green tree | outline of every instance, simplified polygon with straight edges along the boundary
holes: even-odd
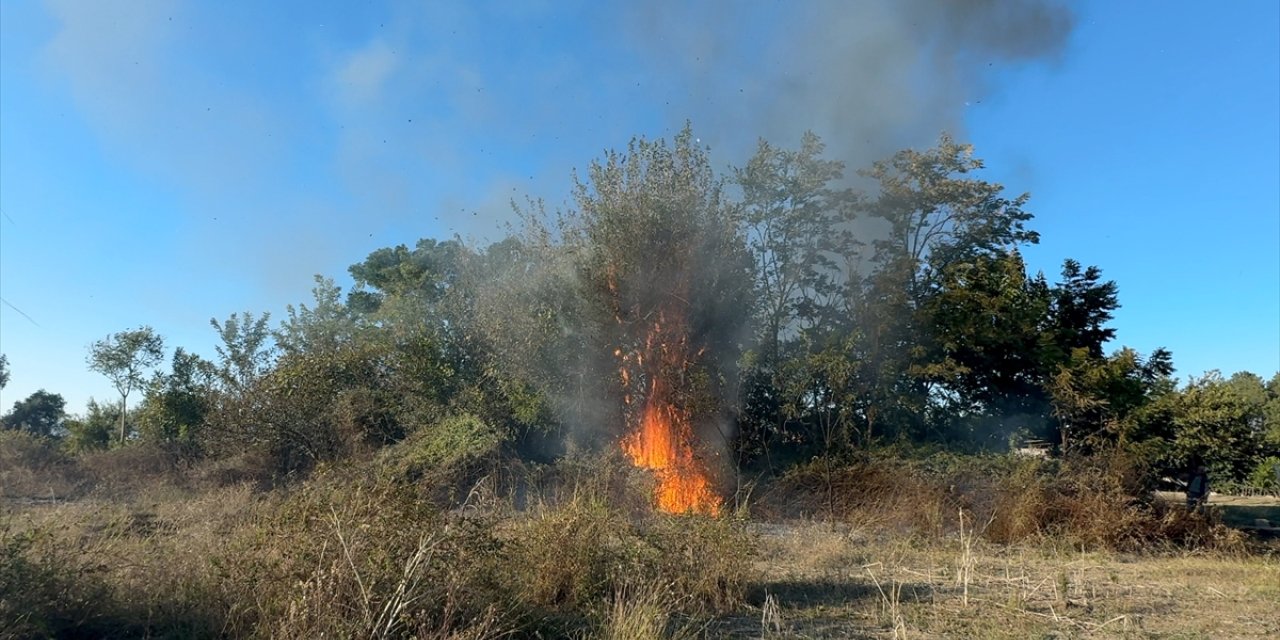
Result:
[[[949,136],[943,135],[935,147],[926,151],[904,150],[860,173],[877,182],[876,196],[864,204],[867,214],[888,224],[887,238],[875,242],[875,260],[899,277],[904,277],[913,298],[920,300],[927,288],[950,264],[979,255],[1009,250],[1021,244],[1037,244],[1040,235],[1026,228],[1033,215],[1023,209],[1030,196],[1025,193],[1013,198],[1004,197],[1004,186],[971,177],[973,173],[984,168],[983,161],[973,156],[973,146],[957,143]]]
[[[1103,281],[1100,268],[1093,266],[1083,269],[1077,261],[1069,259],[1064,262],[1061,282],[1054,288],[1053,295],[1052,322],[1053,342],[1059,350],[1060,357],[1078,348],[1085,348],[1092,358],[1102,358],[1105,344],[1115,337],[1115,330],[1105,325],[1113,318],[1113,311],[1118,308],[1118,287],[1114,281]]]
[[[736,208],[723,197],[723,182],[711,167],[705,148],[698,147],[688,126],[671,143],[634,138],[625,152],[612,151],[588,168],[586,180],[578,180],[574,192],[575,207],[556,220],[561,249],[570,257],[581,305],[574,330],[581,365],[570,372],[572,397],[563,404],[570,410],[581,410],[575,422],[603,427],[599,436],[614,437],[653,392],[655,380],[683,380],[666,400],[689,414],[691,422],[712,431],[723,423],[737,395],[737,363],[752,331],[750,310],[754,307],[751,257]]]
[[[163,340],[151,327],[144,326],[137,329],[112,334],[105,339],[94,342],[90,347],[88,362],[90,369],[107,377],[121,396],[121,406],[119,440],[123,446],[126,438],[127,399],[132,390],[144,382],[147,371],[162,361],[164,356]]]
[[[850,269],[858,244],[849,229],[853,216],[854,192],[831,185],[843,177],[843,163],[822,158],[824,146],[816,134],[805,132],[799,150],[791,151],[777,148],[762,139],[749,163],[734,172],[735,182],[742,192],[743,222],[755,262],[755,283],[762,315],[761,328],[765,360],[776,360],[784,332],[795,329],[794,322],[814,323],[819,321],[822,309],[830,306],[840,283]]]
[[[1269,452],[1273,455],[1280,457],[1280,372],[1277,372],[1267,383],[1266,387],[1267,393],[1267,401],[1263,410],[1266,428],[1266,445]]]
[[[1174,446],[1180,461],[1202,460],[1221,475],[1237,480],[1244,480],[1263,457],[1266,394],[1260,378],[1252,374],[1238,374],[1227,380],[1215,371],[1202,377],[1191,379],[1178,395],[1174,423]]]
[[[945,134],[934,148],[925,151],[905,150],[859,173],[875,182],[875,194],[860,201],[860,212],[883,227],[882,237],[874,242],[871,273],[848,284],[848,307],[858,320],[850,335],[858,337],[850,352],[860,364],[858,373],[848,378],[861,387],[849,395],[865,398],[860,418],[868,435],[879,422],[882,430],[921,439],[928,429],[942,429],[946,422],[937,418],[936,404],[940,399],[955,405],[938,386],[939,378],[956,371],[943,359],[938,340],[946,340],[931,323],[931,299],[938,294],[943,278],[961,278],[960,264],[975,264],[979,258],[997,261],[1021,245],[1038,243],[1038,234],[1026,227],[1033,216],[1023,208],[1030,196],[1005,197],[1002,185],[981,180],[974,174],[985,167],[969,145],[958,144]],[[932,437],[951,438],[945,431],[936,431]]]
[[[1087,347],[1073,349],[1069,362],[1060,365],[1048,384],[1054,415],[1059,420],[1059,437],[1064,452],[1088,452],[1106,444],[1111,444],[1125,439],[1134,440],[1133,421],[1142,417],[1141,410],[1149,403],[1167,390],[1168,377],[1173,372],[1172,357],[1168,351],[1158,348],[1145,358],[1133,349],[1123,348],[1106,358],[1094,358]]]
[[[147,386],[143,402],[138,411],[138,421],[143,438],[153,442],[181,445],[191,452],[198,443],[198,431],[203,425],[211,406],[211,397],[214,374],[214,366],[197,355],[188,353],[180,347],[173,352],[170,373],[157,372]]]
[[[35,392],[23,400],[15,402],[11,411],[1,419],[4,429],[21,430],[37,436],[50,437],[60,435],[65,417],[65,401],[61,395],[50,393],[42,389]]]
[[[855,269],[860,244],[852,234],[854,191],[834,185],[843,177],[844,163],[823,158],[824,145],[816,135],[806,131],[797,150],[780,149],[761,139],[748,164],[734,171],[734,182],[741,192],[741,218],[745,237],[753,258],[759,336],[755,347],[743,362],[743,408],[738,421],[737,454],[740,466],[762,456],[772,462],[771,449],[780,443],[810,438],[793,432],[807,430],[808,399],[827,390],[813,387],[821,378],[813,366],[797,366],[793,359],[809,353],[808,341],[800,338],[806,332],[829,331],[843,313],[842,285]],[[833,432],[829,427],[818,440],[831,444]],[[808,364],[833,363],[832,359],[818,359]],[[828,411],[818,414],[829,419]],[[830,427],[830,419],[820,421]]]
[[[7,384],[10,378],[10,372],[8,364],[7,356],[0,354],[0,389],[3,389]]]
[[[234,395],[246,390],[269,369],[276,354],[269,325],[270,313],[264,313],[255,318],[253,312],[246,312],[242,315],[233,312],[225,321],[210,320],[210,324],[218,334],[221,344],[215,346],[219,359],[216,370],[218,378],[225,389]]]
[[[355,310],[365,312],[375,310],[387,297],[417,295],[429,302],[439,301],[457,279],[461,256],[469,251],[459,240],[440,241],[426,238],[419,240],[412,251],[403,245],[375,250],[363,262],[350,266],[349,271],[357,285],[349,296],[348,303]]]
[[[295,307],[289,304],[286,310],[287,316],[273,336],[283,354],[296,354],[309,350],[323,350],[330,351],[352,343],[359,328],[358,319],[341,297],[341,289],[330,279],[316,275],[315,280],[316,284],[312,291],[314,300],[313,307],[302,303]]]
[[[68,434],[66,446],[71,452],[76,453],[106,449],[109,445],[113,428],[119,423],[120,409],[118,405],[100,404],[90,397],[84,414],[67,420],[65,424]]]
[[[1047,320],[1050,314],[1051,290],[1043,277],[1028,278],[1021,255],[1016,251],[982,256],[949,265],[939,276],[936,292],[927,302],[922,315],[927,319],[935,351],[920,371],[937,384],[934,399],[953,417],[953,427],[964,430],[967,437],[1003,442],[1011,429],[1024,428],[1035,431],[1044,424],[1047,412],[1045,350]]]

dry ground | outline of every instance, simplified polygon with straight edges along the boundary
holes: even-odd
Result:
[[[760,572],[766,577],[751,596],[758,617],[725,623],[719,631],[741,637],[823,638],[1280,638],[1280,566],[1274,554],[1233,556],[1179,553],[1141,555],[1075,551],[1048,543],[1015,546],[993,545],[966,536],[943,540],[894,539],[866,531],[813,523],[785,527],[761,526]]]
[[[739,612],[693,625],[700,637],[758,638],[1280,638],[1280,546],[1242,555],[1177,551],[1141,554],[1078,551],[1051,540],[1022,545],[994,545],[972,535],[971,522],[964,534],[942,538],[891,535],[883,530],[820,522],[751,525],[757,537],[756,580]],[[229,488],[198,496],[154,491],[125,501],[96,497],[68,503],[0,502],[0,525],[16,530],[39,526],[82,554],[86,566],[139,586],[161,580],[178,588],[196,572],[209,570],[201,560],[227,532],[241,525],[262,500],[247,488]],[[176,558],[184,575],[174,575]]]

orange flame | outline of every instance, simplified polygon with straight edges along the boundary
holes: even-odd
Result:
[[[681,376],[688,365],[688,337],[681,322],[666,322],[668,314],[660,312],[657,321],[651,325],[643,348],[632,354],[616,353],[622,361],[620,375],[625,391],[624,402],[630,405],[638,390],[631,386],[646,380],[643,390],[643,405],[632,431],[622,439],[622,448],[636,466],[654,471],[657,482],[655,501],[660,510],[671,513],[696,513],[719,515],[722,501],[714,491],[706,469],[695,456],[694,437],[691,417],[678,401],[672,377]],[[637,367],[641,376],[632,375],[631,366]]]
[[[719,497],[715,494],[705,471],[695,458],[692,445],[692,431],[687,414],[665,400],[660,379],[655,379],[644,407],[638,428],[623,439],[622,447],[636,466],[653,470],[657,479],[656,504],[660,510],[671,513],[685,513],[689,512],[719,515],[721,506]]]

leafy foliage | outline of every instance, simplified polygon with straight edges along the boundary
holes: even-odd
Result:
[[[163,339],[150,327],[144,326],[137,329],[119,332],[93,343],[90,347],[88,362],[90,369],[107,377],[121,395],[119,442],[123,444],[127,439],[126,419],[128,414],[127,399],[133,389],[142,385],[148,370],[163,360]]]
[[[0,419],[0,424],[5,429],[20,430],[38,436],[48,437],[61,434],[65,414],[65,401],[61,395],[50,393],[44,390],[40,390],[33,393],[25,399],[15,403],[11,411]]]
[[[984,164],[971,147],[945,135],[930,149],[906,149],[856,172],[866,190],[851,188],[844,165],[810,132],[789,149],[761,140],[744,165],[719,173],[688,126],[669,141],[634,138],[625,150],[608,152],[575,178],[571,204],[552,213],[537,199],[518,209],[526,222],[520,233],[483,248],[453,237],[378,249],[348,269],[355,285],[346,293],[331,279],[316,275],[312,302],[287,307],[285,320],[271,327],[269,314],[242,313],[211,323],[220,338],[214,363],[177,349],[169,372],[142,375],[159,361],[162,342],[148,327],[112,335],[91,349],[91,366],[111,376],[123,398],[120,412],[97,406],[68,425],[73,451],[101,447],[103,419],[115,415],[123,442],[133,418],[144,439],[193,456],[255,455],[279,480],[331,462],[392,446],[407,470],[448,465],[436,446],[509,452],[526,460],[548,461],[576,448],[613,447],[654,379],[675,380],[669,401],[690,416],[701,439],[732,455],[735,473],[780,472],[813,457],[846,459],[892,443],[1001,451],[1022,437],[1048,440],[1069,457],[1127,448],[1167,472],[1205,458],[1230,479],[1242,480],[1280,447],[1280,374],[1268,381],[1250,374],[1189,380],[1179,389],[1169,351],[1143,353],[1115,344],[1119,288],[1100,268],[1066,258],[1056,280],[1027,270],[1023,249],[1039,241],[1025,195],[983,178]],[[128,392],[146,383],[137,416],[126,411]]]

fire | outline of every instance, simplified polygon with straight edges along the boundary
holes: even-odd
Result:
[[[642,348],[631,353],[615,352],[622,361],[621,378],[625,392],[624,399],[630,409],[634,397],[643,396],[643,403],[640,412],[628,411],[633,429],[622,439],[622,449],[636,466],[654,471],[657,482],[655,501],[660,510],[671,513],[697,513],[719,515],[722,502],[713,489],[707,470],[695,455],[695,438],[690,413],[681,406],[677,385],[690,363],[687,334],[681,321],[666,322],[668,313],[662,312],[651,326]],[[632,374],[633,366],[639,375]]]
[[[720,511],[720,499],[712,490],[711,483],[705,471],[695,458],[692,443],[693,433],[686,413],[665,400],[661,380],[655,378],[642,412],[639,426],[622,441],[623,449],[635,465],[654,471],[658,484],[655,497],[657,508],[668,513],[684,513],[691,512],[718,515]]]

